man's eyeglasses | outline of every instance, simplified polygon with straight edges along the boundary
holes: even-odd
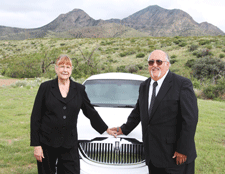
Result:
[[[167,62],[168,61],[156,60],[149,60],[148,62],[149,66],[153,66],[153,65],[155,61],[158,66],[162,65],[163,62]]]

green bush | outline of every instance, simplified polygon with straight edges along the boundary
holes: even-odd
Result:
[[[198,45],[192,45],[189,47],[189,51],[192,52],[198,49]]]
[[[177,57],[176,55],[169,56],[171,57],[169,58],[173,59]]]
[[[143,53],[138,53],[136,56],[136,58],[141,58],[145,57],[145,54]]]
[[[206,98],[211,99],[215,99],[218,95],[219,94],[214,92],[216,92],[216,86],[211,84],[210,85],[204,88],[203,90],[203,94],[204,94]]]
[[[118,72],[126,72],[125,67],[125,65],[122,65],[116,68],[117,73]]]
[[[137,66],[139,70],[142,70],[143,69],[143,65],[139,64]]]
[[[170,64],[173,64],[178,61],[176,59],[172,59],[171,61],[170,59]]]
[[[210,50],[212,49],[212,45],[206,45],[206,48]]]
[[[193,79],[192,82],[194,88],[196,89],[200,89],[201,88],[201,84],[199,80],[195,79]]]
[[[174,43],[178,45],[179,44],[183,41],[181,39],[177,39],[173,41]]]
[[[201,49],[203,50],[199,50],[196,54],[197,59],[198,58],[206,56],[210,56],[213,55],[211,51],[208,49]],[[194,52],[193,53],[194,55]]]
[[[186,42],[182,42],[178,44],[180,47],[184,47],[188,44]]]
[[[200,40],[199,43],[201,45],[205,45],[210,43],[212,41],[208,40]]]
[[[129,65],[125,67],[125,70],[130,73],[135,73],[139,70],[138,67],[139,66],[133,65]]]
[[[225,62],[218,58],[204,57],[200,59],[197,59],[192,67],[193,73],[193,75],[195,78],[203,80],[204,79],[212,79],[210,78],[219,79],[220,77],[224,77],[225,71]]]
[[[124,52],[119,54],[121,58],[122,57],[125,57],[127,54],[128,53]]]
[[[219,56],[220,58],[224,58],[225,56],[225,54],[220,54]]]
[[[217,99],[215,98],[221,99],[225,99],[225,87],[224,89],[225,83],[225,79],[223,78],[219,80],[218,81],[216,85],[211,84],[203,89],[203,92],[206,97],[206,98],[211,99]]]
[[[185,63],[185,67],[186,66],[190,68],[194,65],[195,61],[194,59],[190,59]]]

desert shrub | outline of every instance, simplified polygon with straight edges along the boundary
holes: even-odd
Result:
[[[136,56],[136,58],[141,58],[145,57],[145,54],[143,53],[138,53]]]
[[[188,44],[185,42],[180,42],[178,45],[181,47],[184,47]]]
[[[130,41],[131,43],[135,43],[136,40],[135,39],[131,39]]]
[[[216,86],[211,84],[210,85],[204,88],[203,90],[203,94],[204,94],[206,98],[211,99],[217,98],[215,97],[219,95],[218,94],[214,92],[216,92],[215,88],[216,90]]]
[[[130,73],[135,73],[140,69],[135,65],[129,65],[125,67],[125,70]]]
[[[65,43],[60,43],[60,46],[65,46]]]
[[[199,41],[199,45],[205,45],[210,43],[212,41],[208,40],[205,40],[203,39]]]
[[[122,65],[116,68],[117,73],[118,72],[126,72],[125,67],[125,65]]]
[[[189,47],[189,51],[192,52],[198,49],[198,45],[192,45]]]
[[[120,57],[124,57],[128,54],[125,52],[121,53],[119,55]]]
[[[196,89],[200,89],[201,88],[201,84],[200,81],[194,78],[193,80],[192,78],[192,83],[194,88]]]
[[[178,45],[183,41],[181,39],[177,39],[173,41],[173,42]]]
[[[206,48],[210,50],[212,49],[212,45],[206,45]]]
[[[137,66],[139,70],[142,70],[143,69],[143,65],[139,64]]]
[[[222,48],[222,45],[218,44],[217,43],[216,48]]]
[[[197,51],[199,52],[193,52],[193,55],[196,55],[197,58],[200,58],[201,57],[213,55],[211,51],[207,49],[203,49],[201,50]]]
[[[135,50],[131,49],[129,49],[126,51],[126,55],[132,55],[136,53]]]
[[[205,58],[198,59],[195,61],[193,66],[192,67],[193,72],[193,76],[198,79],[210,79],[212,78],[217,79],[224,76],[225,72],[225,62],[218,58],[217,58],[203,57]]]
[[[169,56],[171,57],[169,58],[173,59],[177,57],[176,55]]]
[[[47,80],[48,79],[42,78],[35,78],[34,80],[30,80],[24,79],[26,80],[20,80],[15,83],[9,86],[15,87],[13,88],[20,87],[34,87],[38,86],[43,82]]]
[[[225,56],[225,54],[220,54],[219,56],[220,58],[224,58]]]
[[[175,59],[171,59],[170,62],[170,64],[173,64],[178,61]]]
[[[190,59],[185,63],[185,67],[186,66],[190,68],[194,65],[195,60],[194,59]]]
[[[194,50],[192,54],[195,56],[199,55],[198,54],[198,51],[196,49],[195,52]]]
[[[219,80],[218,81],[216,85],[212,84],[209,85],[203,89],[203,94],[207,97],[205,98],[212,99],[218,98],[220,99],[224,99],[225,90],[224,85],[225,87],[225,79],[223,78]]]

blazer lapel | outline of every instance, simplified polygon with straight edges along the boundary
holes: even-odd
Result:
[[[59,90],[58,83],[58,78],[57,78],[53,80],[52,87],[51,91],[54,96],[59,100],[64,103],[68,103],[77,93],[77,90],[75,90],[76,87],[75,82],[73,82],[70,78],[70,84],[69,91],[67,95],[66,99],[63,99],[61,94]]]
[[[171,76],[172,78],[172,73],[169,71],[165,79],[164,80],[162,85],[155,99],[155,100],[152,110],[150,118],[150,121],[154,115],[155,112],[161,101],[167,93],[171,87],[172,85],[172,80]]]
[[[64,103],[65,103],[65,100],[63,99],[61,94],[59,90],[58,83],[58,78],[57,78],[53,80],[52,87],[51,91],[52,93],[56,98]]]
[[[66,104],[67,103],[73,98],[77,95],[76,85],[75,82],[70,79],[70,85],[68,94],[65,100]]]
[[[143,101],[143,105],[142,108],[143,106],[143,111],[144,115],[145,115],[147,116],[143,118],[146,120],[143,120],[143,123],[148,123],[149,121],[148,106],[149,91],[150,81],[151,83],[151,78],[148,78],[147,81],[146,80],[144,87],[143,85],[143,90],[142,94],[143,98],[142,97]]]

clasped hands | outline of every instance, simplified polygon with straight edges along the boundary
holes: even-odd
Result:
[[[108,128],[107,131],[108,134],[114,136],[116,139],[117,135],[119,135],[123,134],[121,128],[119,127],[115,127],[111,128]]]
[[[176,158],[176,163],[177,165],[181,165],[182,163],[186,162],[187,158],[187,156],[183,154],[179,153],[175,151],[174,156],[171,158]],[[123,133],[120,127],[112,127],[114,128],[107,129],[107,133],[114,136],[116,138],[117,135],[122,135]]]

